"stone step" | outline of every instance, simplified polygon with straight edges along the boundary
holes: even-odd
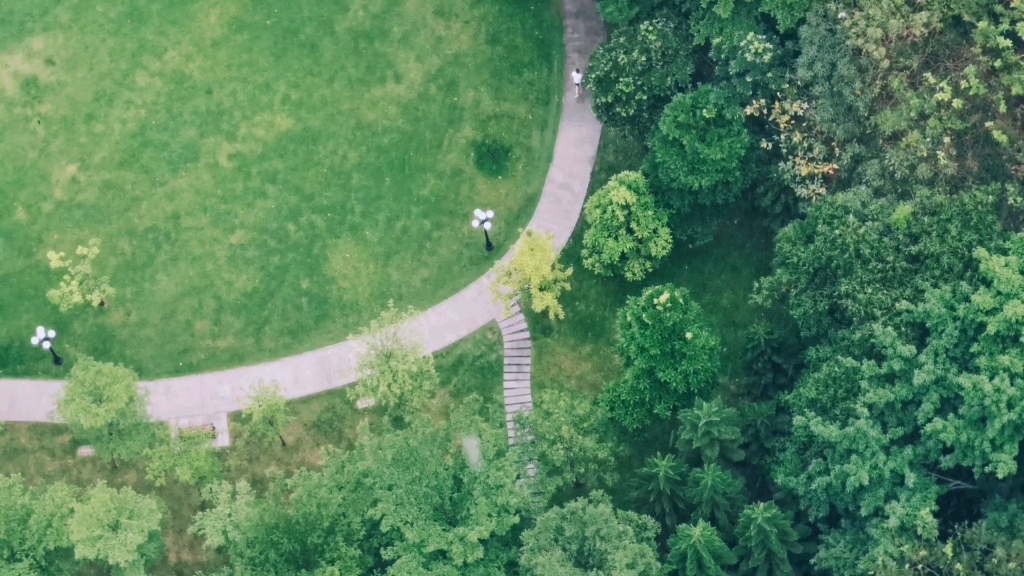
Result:
[[[503,339],[506,343],[514,341],[525,340],[530,340],[530,334],[527,330],[523,332],[518,332],[510,334],[504,334]]]
[[[531,349],[527,348],[513,348],[511,349],[507,349],[504,351],[505,357],[531,357]]]
[[[506,379],[504,386],[505,389],[529,389],[531,384],[529,378],[518,380],[514,380]]]
[[[516,332],[524,331],[528,331],[528,327],[524,318],[519,321],[508,325],[501,328],[502,334],[508,334]]]
[[[530,365],[532,360],[530,356],[506,356],[503,363],[507,366],[512,365]]]
[[[498,323],[503,332],[507,327],[521,322],[525,324],[525,317],[520,313],[512,316],[506,319],[501,319]]]
[[[504,397],[506,402],[515,401],[518,399],[530,400],[532,395],[530,388],[510,389],[504,389]]]
[[[506,412],[514,414],[519,411],[524,410],[529,411],[533,409],[532,401],[526,402],[517,403],[510,403],[506,405]]]
[[[505,370],[506,374],[511,372],[530,373],[530,364],[505,364]]]
[[[516,349],[532,349],[532,344],[530,339],[523,340],[506,342],[505,341],[504,348],[505,350]]]

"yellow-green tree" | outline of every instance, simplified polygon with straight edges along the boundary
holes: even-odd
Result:
[[[88,301],[94,307],[105,307],[108,300],[116,294],[115,289],[110,286],[108,277],[93,277],[92,261],[99,255],[100,239],[94,238],[88,241],[88,246],[78,246],[75,253],[80,259],[65,258],[65,252],[48,251],[47,256],[51,270],[67,270],[58,287],[47,292],[47,299],[59,306],[61,312],[66,312]]]
[[[564,311],[558,300],[562,292],[571,289],[568,280],[573,271],[571,267],[567,269],[558,262],[558,254],[554,245],[554,235],[527,228],[517,243],[513,258],[508,263],[500,263],[495,267],[496,278],[491,288],[497,300],[505,305],[506,315],[510,313],[512,303],[521,298],[529,299],[533,311],[539,313],[547,312],[551,320],[564,318]]]

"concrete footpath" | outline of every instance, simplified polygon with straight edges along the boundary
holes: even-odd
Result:
[[[154,418],[183,425],[218,424],[218,433],[226,420],[226,413],[240,410],[250,388],[261,381],[279,383],[287,398],[299,398],[347,385],[357,379],[357,358],[362,348],[358,338],[305,353],[260,364],[214,372],[140,383],[149,395],[149,410]],[[604,38],[604,26],[593,0],[563,0],[566,51],[565,92],[563,109],[553,158],[539,203],[529,226],[554,234],[557,248],[564,248],[576,226],[585,200],[601,134],[601,125],[592,113],[588,94],[577,101],[569,75],[576,67],[585,70],[591,52]],[[489,272],[448,299],[408,321],[403,329],[422,340],[431,352],[442,350],[502,316],[503,308],[495,303],[489,288],[494,276]],[[0,420],[20,422],[56,422],[55,406],[64,382],[56,381],[0,379]]]

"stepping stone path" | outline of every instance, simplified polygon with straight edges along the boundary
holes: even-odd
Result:
[[[531,388],[532,346],[530,334],[525,317],[518,305],[512,305],[510,317],[498,319],[504,343],[504,397],[509,440],[510,445],[516,444],[514,419],[517,413],[522,412],[529,413],[533,407]]]

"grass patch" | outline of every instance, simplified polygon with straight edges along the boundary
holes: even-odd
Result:
[[[115,468],[97,459],[76,459],[77,445],[66,426],[54,424],[25,424],[5,423],[0,436],[0,474],[21,474],[32,484],[61,481],[85,488],[102,479],[116,487],[128,485],[140,493],[156,494],[167,504],[169,511],[163,535],[168,545],[168,554],[150,572],[156,576],[190,576],[201,570],[211,571],[221,566],[224,559],[202,548],[202,539],[186,534],[195,514],[203,506],[197,489],[171,480],[164,487],[157,487],[145,479],[145,467],[138,463]],[[289,473],[300,468],[315,469],[322,465],[321,452],[322,446],[331,445],[344,449],[352,445],[362,418],[371,427],[380,422],[380,411],[358,412],[343,388],[292,402],[296,419],[284,432],[288,448],[272,443],[267,446],[235,446],[221,453],[229,480],[246,479],[260,490],[268,484],[267,472]],[[480,413],[501,430],[505,426],[502,386],[503,357],[500,330],[492,324],[435,356],[442,385],[432,407],[437,417],[444,417],[455,407],[474,395],[481,398]],[[232,414],[232,429],[237,432],[238,414]]]
[[[61,332],[58,348],[71,366],[83,354],[133,367],[144,379],[200,372],[281,357],[340,341],[377,315],[389,300],[425,309],[451,295],[485,272],[512,243],[533,212],[551,159],[560,113],[564,49],[560,16],[551,0],[458,0],[296,1],[176,0],[85,2],[7,0],[0,23],[0,185],[5,202],[0,209],[0,310],[0,376],[62,376],[45,355],[26,341],[40,322]],[[47,250],[71,252],[94,236],[104,242],[94,269],[118,290],[107,310],[84,308],[62,315],[44,296],[61,278],[47,267]],[[497,211],[493,255],[481,250],[469,221],[476,206]],[[493,142],[483,173],[474,160],[479,142]]]

